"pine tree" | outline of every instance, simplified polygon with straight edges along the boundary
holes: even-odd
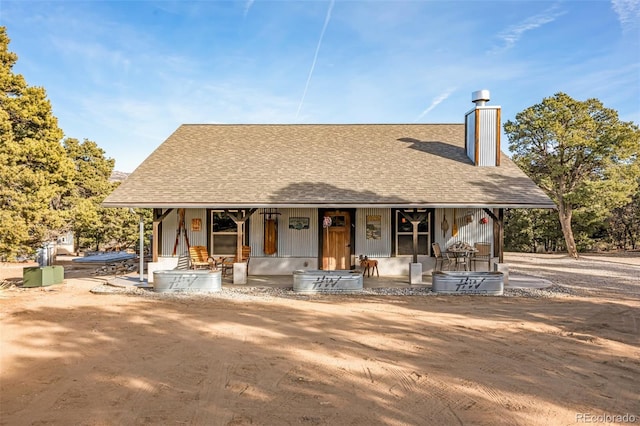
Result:
[[[23,76],[12,72],[18,58],[16,54],[9,51],[9,40],[5,27],[0,27],[0,257],[9,260],[20,254],[30,254],[44,242],[55,239],[57,230],[64,228],[64,213],[62,209],[62,196],[68,189],[75,175],[72,163],[61,144],[63,134],[54,116],[44,88],[28,86]]]
[[[507,121],[503,127],[509,139],[514,161],[554,200],[558,207],[558,214],[568,253],[575,258],[579,256],[572,223],[576,212],[601,221],[610,210],[629,203],[638,186],[640,141],[640,129],[633,123],[620,121],[616,111],[605,107],[597,98],[578,102],[564,93],[559,93],[517,114],[515,121]],[[593,224],[587,224],[586,228],[593,228]],[[581,223],[587,222],[583,216]]]

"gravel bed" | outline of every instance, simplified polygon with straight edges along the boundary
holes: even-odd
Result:
[[[152,290],[133,287],[121,287],[103,284],[92,289],[91,292],[95,294],[125,294],[160,299],[211,298],[233,300],[267,300],[275,298],[285,298],[301,300],[311,300],[332,297],[351,297],[356,298],[366,296],[449,296],[456,297],[461,295],[443,295],[432,292],[430,287],[382,288],[370,288],[357,292],[318,293],[314,294],[294,292],[292,287],[277,288],[255,287],[233,288],[223,288],[220,292],[204,293],[181,292],[171,293],[157,293]],[[505,289],[503,296],[483,296],[486,297],[516,297],[543,298],[564,297],[577,294],[574,290],[558,285],[554,285],[544,289]]]

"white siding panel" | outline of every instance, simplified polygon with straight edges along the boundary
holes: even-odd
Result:
[[[479,162],[479,166],[495,166],[496,164],[497,136],[496,131],[497,109],[484,109],[480,110],[480,119]]]
[[[207,246],[206,209],[185,209],[185,227],[190,246],[201,245]],[[178,209],[174,209],[162,222],[162,237],[161,254],[164,256],[172,256],[174,246],[176,241],[178,226]],[[179,235],[178,244],[176,251],[176,256],[183,254],[188,253],[188,249],[184,231]],[[201,222],[201,231],[191,231],[192,219],[199,218]]]
[[[250,242],[252,253],[252,257],[317,257],[318,253],[318,218],[317,209],[301,208],[297,209],[277,209],[278,215],[273,216],[278,220],[278,250],[276,254],[272,255],[268,255],[264,254],[264,220],[263,220],[265,209],[260,209],[251,217],[250,236]],[[297,230],[289,229],[289,217],[309,217],[309,229]]]
[[[249,221],[249,244],[251,247],[251,257],[261,257],[265,256],[264,251],[264,225],[263,216],[264,209],[259,209],[255,212],[254,212]]]
[[[469,159],[475,162],[475,141],[476,137],[475,126],[476,117],[475,110],[473,110],[466,115],[466,144],[467,150],[466,152]]]
[[[493,220],[481,209],[455,209],[456,219],[458,226],[458,233],[455,237],[452,235],[453,225],[453,217],[454,209],[436,209],[433,240],[439,243],[443,250],[449,246],[457,242],[466,242],[472,245],[477,242],[491,242],[493,250]],[[442,226],[442,222],[445,215],[449,226],[447,231],[443,235]],[[466,218],[469,213],[472,218],[472,222],[467,222]],[[480,223],[482,218],[487,218],[488,222],[485,224]]]
[[[391,257],[391,244],[392,240],[391,227],[391,209],[373,208],[362,208],[356,210],[356,226],[355,233],[356,237],[355,246],[355,255],[365,255],[372,258]],[[381,216],[381,230],[382,232],[380,240],[370,239],[366,239],[366,217],[370,215],[377,215]]]

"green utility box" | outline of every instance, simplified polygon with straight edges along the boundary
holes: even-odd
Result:
[[[55,284],[61,284],[64,280],[64,270],[63,266],[46,266],[44,267],[27,267],[23,268],[23,287],[36,287],[47,286]]]

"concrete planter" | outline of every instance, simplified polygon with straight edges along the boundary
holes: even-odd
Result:
[[[432,291],[437,293],[452,294],[471,294],[494,295],[502,295],[504,289],[503,274],[500,272],[458,272],[436,271],[432,273]]]
[[[248,267],[247,262],[238,262],[233,264],[233,284],[247,284]]]
[[[336,293],[355,292],[362,291],[363,287],[363,277],[361,273],[356,271],[346,270],[325,271],[321,270],[311,270],[307,271],[293,271],[293,291],[303,293]]]
[[[508,286],[509,284],[509,265],[506,263],[495,263],[494,266],[494,271],[503,273],[504,279],[504,285]]]
[[[410,284],[421,284],[423,283],[422,278],[422,263],[410,263],[409,270],[410,274],[410,281],[409,279]]]
[[[221,271],[193,270],[163,270],[153,272],[154,279],[153,282],[154,291],[163,293],[174,292],[219,292],[222,288]]]

